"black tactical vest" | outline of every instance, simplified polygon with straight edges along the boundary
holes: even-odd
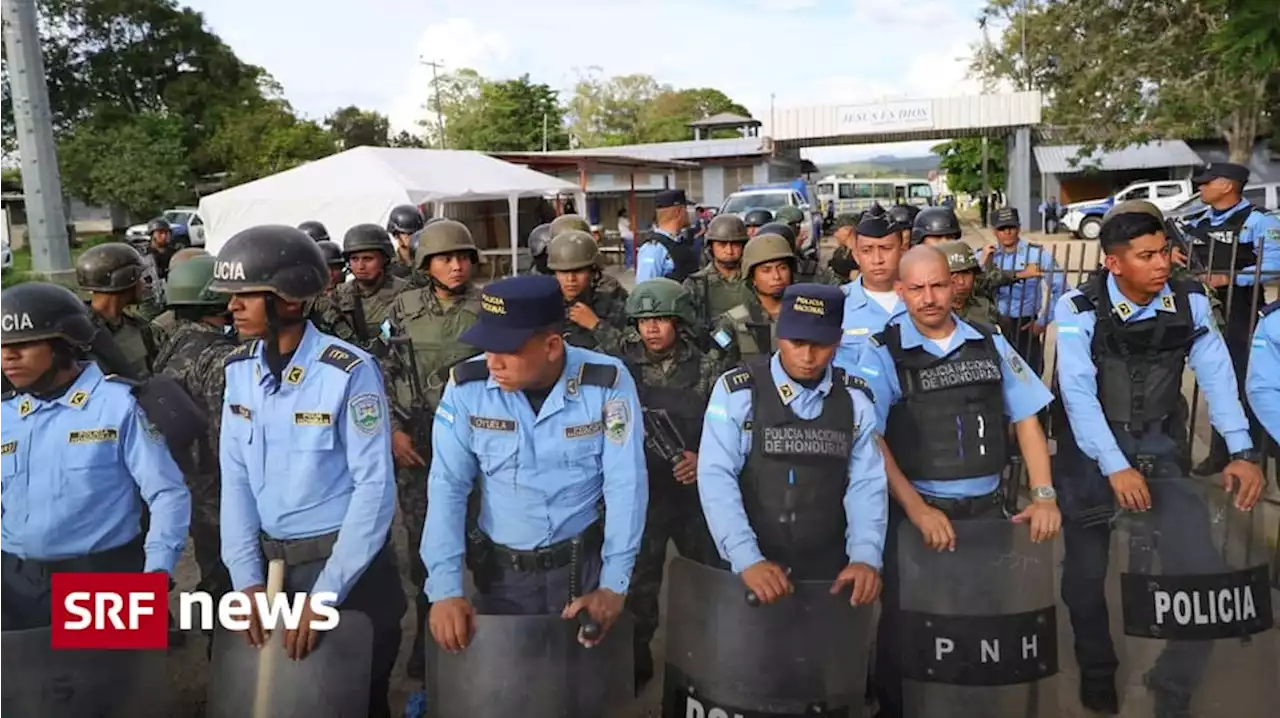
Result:
[[[700,259],[691,237],[687,236],[679,242],[660,232],[651,232],[649,241],[657,241],[665,247],[671,259],[674,268],[667,277],[678,282],[682,282],[699,269]]]
[[[1192,240],[1192,253],[1198,267],[1221,272],[1237,271],[1257,264],[1256,249],[1253,244],[1240,244],[1239,240],[1244,224],[1256,208],[1250,205],[1237,211],[1220,224],[1215,226],[1210,224],[1211,208],[1207,208],[1199,217],[1198,223],[1194,225],[1187,224],[1184,231]]]
[[[967,340],[941,359],[920,347],[905,350],[902,346],[900,325],[893,324],[872,337],[874,343],[887,347],[895,365],[902,397],[889,411],[885,438],[895,459],[906,476],[913,480],[955,480],[1001,474],[1008,460],[1007,422],[1002,387],[1002,361],[993,339],[994,330],[984,324],[969,324],[983,336],[979,340]]]
[[[741,472],[740,483],[746,513],[765,557],[789,567],[793,579],[833,579],[846,564],[845,538],[847,522],[843,503],[852,448],[859,429],[854,425],[853,404],[846,388],[845,372],[833,367],[833,385],[824,402],[822,413],[813,420],[801,420],[783,403],[766,359],[736,370],[723,379],[731,392],[750,388],[753,408],[752,447]]]
[[[643,355],[643,345],[629,347],[624,361],[636,383],[639,400],[644,411],[658,410],[666,412],[678,432],[686,450],[697,452],[700,443],[703,420],[709,396],[694,394],[700,379],[699,356],[690,353],[678,364],[674,374],[661,386],[643,381],[644,374],[636,355]],[[675,481],[673,472],[674,464],[653,452],[647,445],[645,452],[651,497],[674,497],[681,494],[697,501],[696,484],[683,485]]]
[[[1180,409],[1182,376],[1191,347],[1208,329],[1196,329],[1189,305],[1189,294],[1204,294],[1203,285],[1191,280],[1170,280],[1174,312],[1156,311],[1154,317],[1136,322],[1126,322],[1117,314],[1107,291],[1105,274],[1096,274],[1078,288],[1082,292],[1071,300],[1077,312],[1094,311],[1096,316],[1096,326],[1091,345],[1091,354],[1098,373],[1099,400],[1108,421],[1137,428],[1163,422]]]

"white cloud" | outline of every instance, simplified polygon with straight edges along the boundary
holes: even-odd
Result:
[[[429,26],[422,32],[414,48],[417,60],[435,62],[442,64],[435,72],[448,72],[462,68],[472,68],[484,74],[500,68],[510,54],[511,43],[500,30],[483,28],[470,18],[453,18]],[[388,112],[393,132],[404,130],[419,132],[418,121],[427,115],[425,107],[433,87],[433,68],[416,61],[410,69],[403,89],[396,98]]]

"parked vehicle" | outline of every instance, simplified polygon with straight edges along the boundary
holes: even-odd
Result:
[[[1100,231],[1103,217],[1108,209],[1118,202],[1132,200],[1143,200],[1151,202],[1163,211],[1168,211],[1194,197],[1197,192],[1188,178],[1187,180],[1146,181],[1132,184],[1111,196],[1101,199],[1074,203],[1066,205],[1066,211],[1062,219],[1062,226],[1077,236],[1086,239],[1096,239]]]
[[[912,178],[860,178],[832,175],[819,180],[816,187],[816,194],[824,210],[831,206],[830,215],[860,212],[870,208],[875,202],[886,207],[895,204],[911,204],[922,207],[933,206],[936,202],[934,191],[928,180]]]
[[[779,209],[786,206],[794,206],[805,212],[808,219],[802,226],[798,249],[805,250],[812,244],[816,247],[822,236],[822,217],[811,204],[807,202],[803,194],[788,183],[781,183],[785,186],[756,189],[746,189],[730,194],[719,209],[719,214],[728,213],[741,216],[751,209],[766,209],[775,213]]]
[[[172,228],[173,240],[177,245],[202,247],[205,243],[205,230],[203,220],[195,207],[182,207],[165,210],[159,217],[168,221]],[[126,232],[126,240],[131,241],[148,238],[147,229],[147,222],[129,227]]]
[[[1280,209],[1280,182],[1245,185],[1242,193],[1243,197],[1256,207],[1271,211]],[[1197,194],[1173,208],[1164,211],[1167,217],[1177,219],[1188,217],[1204,210],[1205,206]]]

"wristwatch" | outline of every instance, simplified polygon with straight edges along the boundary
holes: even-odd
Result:
[[[1261,464],[1261,452],[1255,449],[1241,451],[1230,454],[1229,459],[1233,461],[1243,461],[1255,464]]]
[[[1056,500],[1056,492],[1054,488],[1050,486],[1041,486],[1032,488],[1031,495],[1034,500]]]

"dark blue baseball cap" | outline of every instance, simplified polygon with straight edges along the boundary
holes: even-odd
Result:
[[[550,328],[564,321],[566,316],[560,288],[556,279],[548,275],[532,275],[508,278],[487,285],[481,293],[481,311],[475,324],[460,335],[459,340],[486,352],[507,354],[516,352],[537,331]]]
[[[777,323],[777,338],[782,339],[810,342],[825,345],[834,345],[840,342],[842,335],[841,325],[844,311],[845,295],[838,287],[813,283],[801,283],[788,286],[784,293]]]
[[[695,203],[688,201],[685,191],[681,189],[671,189],[657,192],[655,196],[654,205],[658,209],[676,206],[687,206]]]

